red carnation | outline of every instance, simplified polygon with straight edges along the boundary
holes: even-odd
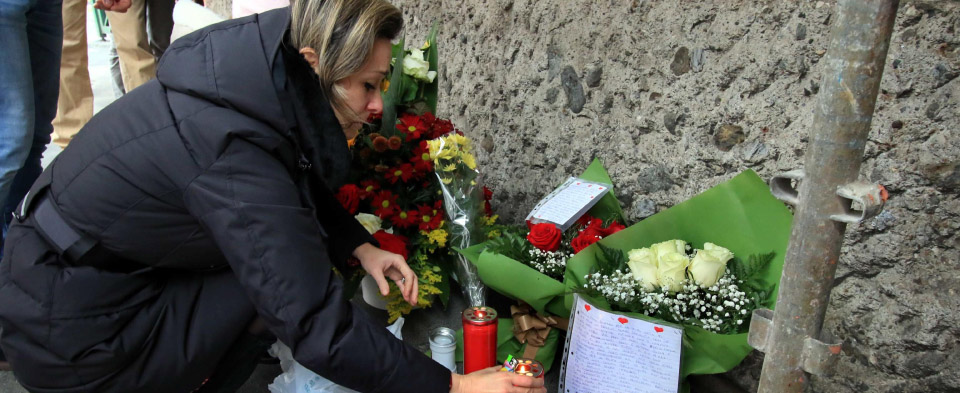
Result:
[[[490,189],[485,186],[483,186],[484,211],[486,216],[492,216],[493,214],[491,203],[493,193]]]
[[[407,238],[399,235],[389,234],[382,230],[381,230],[373,234],[373,236],[380,244],[380,249],[390,252],[401,255],[404,259],[408,259],[407,242]]]
[[[397,200],[398,196],[393,194],[389,191],[383,190],[374,195],[371,205],[375,209],[373,213],[382,219],[386,219],[396,213],[398,209]]]
[[[431,128],[434,124],[437,119],[436,118],[431,112],[425,112],[421,117],[423,123],[426,128]]]
[[[437,119],[433,124],[429,138],[432,139],[442,136],[454,130],[454,127],[451,121],[444,119]]]
[[[563,233],[554,224],[548,223],[539,223],[531,226],[527,239],[534,246],[544,251],[556,251],[559,247]]]
[[[359,206],[360,194],[360,188],[353,184],[346,184],[339,189],[336,195],[336,198],[347,211],[351,214],[356,214]]]

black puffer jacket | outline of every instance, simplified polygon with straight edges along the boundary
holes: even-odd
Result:
[[[0,273],[0,342],[22,384],[38,392],[113,391],[190,391],[208,377],[225,350],[256,314],[265,320],[271,332],[291,347],[298,362],[333,381],[360,391],[411,392],[447,392],[450,372],[419,352],[397,340],[350,305],[341,292],[342,282],[330,271],[334,263],[344,271],[343,257],[357,246],[374,240],[336,201],[326,184],[337,179],[337,156],[346,150],[343,134],[328,103],[315,104],[316,94],[296,82],[311,79],[293,73],[309,70],[284,44],[290,16],[288,8],[213,25],[177,41],[168,49],[158,68],[158,79],[136,89],[98,114],[47,170],[48,190],[35,186],[31,193],[45,192],[73,228],[100,242],[77,262],[60,257],[36,232],[34,218],[29,214],[11,229]]]

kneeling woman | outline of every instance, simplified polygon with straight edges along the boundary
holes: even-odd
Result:
[[[176,392],[237,390],[255,366],[257,357],[274,338],[290,346],[298,363],[338,383],[363,392],[545,392],[540,380],[487,370],[464,376],[453,374],[368,319],[345,299],[332,267],[349,273],[346,258],[354,255],[385,292],[388,278],[400,286],[407,302],[416,302],[417,278],[400,256],[380,250],[364,229],[337,203],[330,190],[341,184],[350,159],[345,140],[356,134],[364,118],[383,109],[378,87],[389,67],[392,40],[402,28],[401,13],[382,0],[298,0],[291,7],[214,25],[175,41],[159,64],[157,79],[125,95],[93,118],[65,151],[43,173],[15,214],[0,267],[0,343],[21,383],[32,392]]]

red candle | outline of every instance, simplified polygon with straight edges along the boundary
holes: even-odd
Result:
[[[490,367],[496,366],[497,322],[497,314],[494,309],[484,306],[467,308],[462,314],[462,318],[464,333],[464,374]]]

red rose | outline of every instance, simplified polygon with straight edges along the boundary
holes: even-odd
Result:
[[[576,225],[579,226],[587,226],[595,219],[589,214],[583,214],[578,220],[577,218]]]
[[[592,237],[596,236],[602,237],[606,235],[602,226],[602,221],[598,219],[592,219],[585,227],[580,230],[581,234],[585,234]]]
[[[603,234],[604,237],[620,231],[626,228],[625,226],[615,221],[613,221],[610,225],[602,230]]]
[[[585,248],[599,241],[602,237],[597,234],[597,232],[584,230],[576,237],[571,241],[571,246],[573,249],[575,254],[578,253]]]
[[[346,184],[340,188],[335,197],[350,214],[356,214],[358,209],[360,197],[360,188],[353,184]]]
[[[380,244],[380,249],[401,255],[404,259],[408,259],[407,243],[406,245],[407,240],[405,237],[398,235],[390,234],[382,230],[381,230],[373,234],[373,236]]]
[[[540,223],[531,226],[527,239],[534,246],[544,251],[556,251],[559,247],[562,237],[562,232],[554,224],[546,223]]]

